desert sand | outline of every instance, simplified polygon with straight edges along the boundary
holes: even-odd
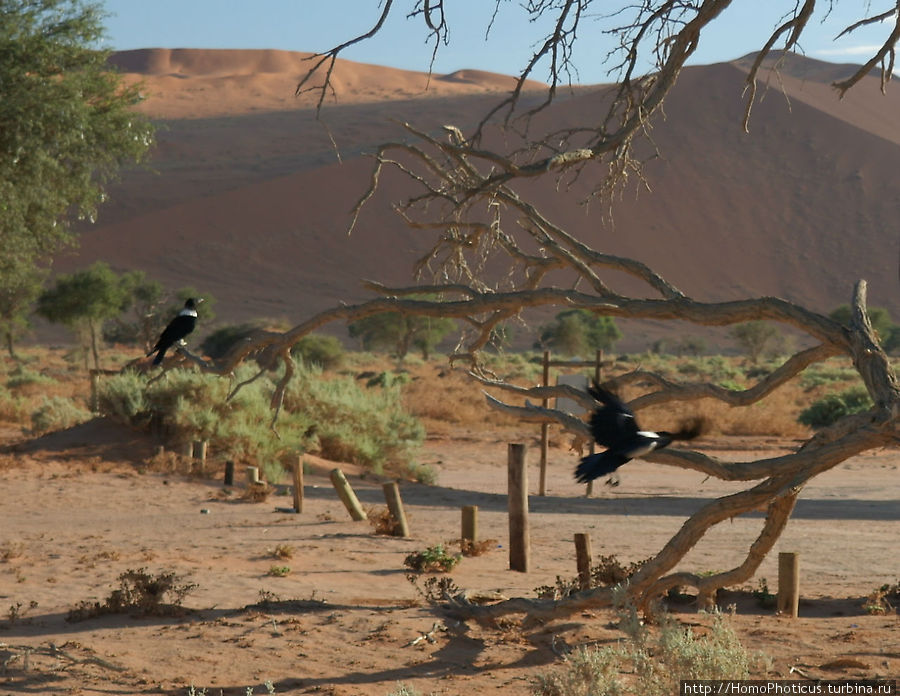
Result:
[[[565,652],[578,646],[600,646],[622,638],[613,612],[601,610],[526,628],[516,616],[490,627],[456,621],[428,602],[406,578],[405,556],[439,543],[455,552],[463,504],[479,506],[479,538],[496,540],[484,555],[464,558],[449,576],[461,590],[535,598],[535,588],[575,576],[573,534],[590,533],[595,557],[612,554],[627,562],[651,556],[705,500],[728,491],[728,484],[641,461],[623,470],[621,485],[587,498],[570,477],[575,455],[564,448],[551,449],[547,496],[537,496],[535,432],[465,433],[428,441],[422,459],[440,472],[435,486],[400,482],[411,538],[377,535],[369,522],[353,522],[331,486],[328,471],[341,467],[365,507],[384,508],[381,481],[348,465],[308,457],[303,513],[293,514],[290,496],[273,495],[263,502],[242,501],[242,476],[228,495],[223,490],[223,462],[210,452],[208,479],[148,466],[156,445],[139,434],[97,420],[77,428],[28,442],[12,430],[4,432],[0,501],[4,514],[0,591],[5,617],[0,621],[0,693],[186,694],[191,685],[218,694],[266,693],[264,682],[271,681],[279,694],[387,695],[401,682],[423,694],[531,693],[533,677],[563,663]],[[776,550],[800,553],[802,602],[797,620],[760,607],[750,593],[764,577],[774,593],[778,583],[774,551],[748,586],[720,593],[720,604],[737,606],[732,620],[746,649],[765,652],[773,661],[767,676],[829,678],[896,677],[900,672],[900,625],[896,614],[870,615],[862,608],[865,595],[883,583],[896,583],[900,569],[894,547],[900,535],[898,453],[881,451],[854,458],[808,485]],[[124,571],[141,569],[155,575],[172,572],[197,588],[185,598],[183,615],[158,617],[106,616],[69,623],[67,614],[84,602],[104,602]],[[532,566],[526,574],[509,570],[505,454],[510,438],[528,444]],[[685,559],[683,568],[715,570],[736,564],[759,528],[761,517],[754,515],[717,527]],[[782,451],[793,442],[761,439],[719,438],[699,445],[721,457],[737,459]],[[671,607],[680,621],[698,631],[711,620],[690,604]],[[291,546],[293,557],[278,560],[272,552],[279,546]],[[273,566],[289,566],[290,573],[280,578],[269,574]]]

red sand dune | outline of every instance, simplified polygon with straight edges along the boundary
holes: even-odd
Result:
[[[428,130],[450,122],[466,129],[511,86],[513,80],[470,69],[432,78],[425,93],[426,75],[341,61],[336,72],[337,100],[322,113],[342,152],[339,162],[308,98],[297,100],[292,91],[307,65],[306,54],[272,51],[150,50],[119,53],[114,58],[131,79],[142,79],[149,98],[142,108],[161,123],[150,170],[129,170],[96,225],[85,228],[79,253],[59,259],[58,269],[69,270],[103,258],[118,269],[140,268],[173,287],[191,284],[218,297],[221,321],[237,321],[259,316],[301,320],[338,302],[363,300],[362,277],[408,285],[412,261],[432,240],[404,227],[389,208],[404,192],[395,180],[367,207],[357,231],[347,236],[348,211],[365,189],[372,160],[360,156],[401,133],[394,121],[407,121]],[[869,280],[870,304],[887,307],[900,319],[897,285],[895,176],[900,161],[897,89],[881,95],[877,78],[871,76],[840,101],[828,82],[848,69],[799,58],[789,61],[753,111],[749,135],[741,129],[746,61],[685,69],[652,133],[661,154],[644,168],[653,191],[628,189],[614,207],[613,225],[602,220],[603,205],[580,206],[592,172],[586,172],[569,192],[558,192],[554,180],[523,185],[551,218],[600,250],[640,258],[698,300],[728,300],[748,296],[777,295],[823,312],[847,301],[857,278]],[[555,127],[598,119],[602,88],[565,96],[537,120]],[[654,331],[631,331],[629,348],[644,348]]]

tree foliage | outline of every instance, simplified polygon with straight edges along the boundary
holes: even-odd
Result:
[[[37,313],[51,322],[63,324],[83,334],[88,341],[93,356],[95,369],[99,369],[99,353],[98,342],[103,322],[119,315],[128,307],[131,301],[127,286],[115,272],[105,263],[97,262],[87,269],[67,275],[60,275],[52,287],[45,290],[38,299]]]
[[[731,337],[747,355],[752,363],[756,365],[763,353],[779,335],[778,329],[772,324],[765,321],[755,320],[733,326],[729,332]]]
[[[418,316],[395,312],[383,312],[363,318],[348,325],[348,331],[351,338],[359,339],[364,350],[386,350],[393,351],[399,359],[405,358],[411,348],[415,347],[421,351],[423,358],[427,359],[436,346],[454,329],[455,323],[452,319],[440,317]]]
[[[623,336],[612,318],[596,314],[584,309],[573,309],[557,313],[554,322],[541,327],[538,346],[542,348],[551,348],[565,355],[578,356],[591,356],[598,350],[608,350]]]
[[[130,110],[140,99],[138,86],[125,87],[117,73],[107,66],[108,51],[97,48],[103,34],[101,6],[73,0],[0,0],[0,217],[0,246],[5,256],[0,283],[1,321],[10,343],[15,329],[23,324],[40,275],[34,270],[61,246],[75,241],[69,223],[72,218],[92,218],[105,198],[105,188],[125,162],[141,160],[152,141],[152,129],[148,120]]]

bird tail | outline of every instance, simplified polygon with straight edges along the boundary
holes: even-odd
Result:
[[[703,417],[696,417],[682,422],[680,429],[676,432],[666,433],[671,440],[691,440],[696,438],[703,434],[707,428],[708,422]]]
[[[576,480],[581,483],[587,483],[595,479],[605,475],[611,474],[628,460],[628,458],[608,451],[603,452],[589,455],[582,458],[576,470],[575,475]]]
[[[155,366],[161,364],[165,356],[166,350],[161,348],[157,353],[155,358],[153,360],[151,364]]]

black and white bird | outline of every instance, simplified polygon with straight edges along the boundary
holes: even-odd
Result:
[[[185,303],[184,307],[172,321],[164,329],[154,347],[147,355],[156,354],[151,364],[156,365],[161,364],[168,349],[177,342],[181,341],[194,330],[198,316],[197,305],[202,302],[202,298],[189,298]]]
[[[608,449],[602,452],[583,457],[575,472],[576,481],[584,483],[605,475],[612,474],[621,466],[631,460],[667,446],[676,440],[688,440],[696,438],[702,433],[704,421],[698,418],[686,421],[678,432],[657,432],[640,430],[632,411],[614,394],[594,383],[587,391],[602,405],[593,412],[590,419],[590,428],[595,442]]]

